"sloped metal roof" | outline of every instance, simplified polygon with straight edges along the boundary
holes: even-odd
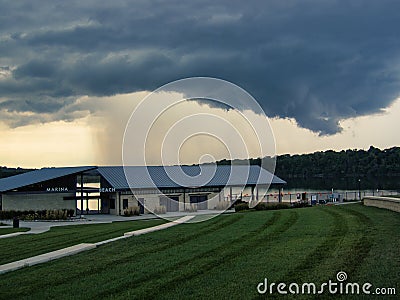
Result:
[[[4,192],[42,182],[69,175],[75,174],[86,171],[91,170],[97,168],[92,166],[85,166],[83,167],[73,167],[51,168],[44,168],[37,170],[13,176],[1,179],[0,180],[0,192]]]
[[[93,166],[75,167],[51,168],[45,168],[6,178],[0,179],[0,192],[4,192],[65,176],[93,170],[94,172],[98,172],[110,185],[118,190],[125,190],[131,187],[136,189],[151,188],[169,188],[192,187],[233,186],[265,184],[286,184],[286,182],[268,171],[255,165],[250,166],[226,165],[206,165],[198,166],[125,166],[97,167]]]
[[[204,165],[200,166],[130,166],[98,167],[97,171],[114,188],[123,190],[131,187],[136,189],[145,188],[167,188],[190,187],[232,186],[252,185],[265,184],[286,184],[286,182],[268,171],[256,165],[247,166],[235,165],[232,166],[228,165]]]

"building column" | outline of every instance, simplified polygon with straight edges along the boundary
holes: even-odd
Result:
[[[89,214],[89,204],[88,191],[86,194],[86,214]]]
[[[115,199],[116,203],[115,202],[116,209],[116,214],[119,215],[121,214],[120,196],[120,192],[116,192],[116,201]]]
[[[186,208],[186,192],[184,188],[183,190],[183,209],[185,212]]]
[[[84,196],[83,193],[83,173],[81,173],[80,176],[80,185],[81,201],[81,205],[80,214],[82,217],[83,207]]]

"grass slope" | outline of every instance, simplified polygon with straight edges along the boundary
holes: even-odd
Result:
[[[81,243],[93,243],[123,235],[126,232],[144,228],[158,225],[165,222],[161,220],[148,220],[144,221],[117,222],[110,224],[70,225],[72,226],[54,227],[49,231],[41,234],[20,235],[16,237],[0,239],[0,264],[3,264],[22,259],[52,251],[67,247]]]
[[[400,234],[398,229],[400,225],[399,215],[393,212],[357,204],[342,206],[240,213],[218,217],[203,223],[180,225],[166,230],[105,245],[95,250],[49,263],[20,270],[0,276],[0,298],[86,298],[141,299],[145,298],[182,299],[192,298],[209,299],[253,299],[258,297],[256,285],[267,276],[269,282],[311,282],[320,283],[336,279],[336,273],[341,270],[347,272],[350,282],[371,282],[376,287],[396,287],[398,292],[400,263],[399,256]]]
[[[7,227],[9,228],[4,228],[0,227],[0,235],[2,235],[18,232],[24,232],[29,230],[29,228],[13,228]]]

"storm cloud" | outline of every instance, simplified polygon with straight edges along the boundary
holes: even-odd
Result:
[[[10,117],[1,119],[11,126],[19,126],[31,122],[81,117],[83,112],[74,102],[81,96],[107,96],[154,89],[173,80],[194,76],[209,76],[228,80],[242,87],[254,96],[270,117],[294,118],[299,125],[322,134],[333,134],[341,130],[339,121],[346,118],[375,113],[388,106],[400,95],[400,34],[399,1],[331,1],[327,0],[289,1],[228,1],[216,3],[212,1],[116,1],[102,3],[95,1],[0,1],[0,109]],[[46,115],[46,118],[35,117],[19,122],[12,121],[12,114],[21,119],[20,111]]]

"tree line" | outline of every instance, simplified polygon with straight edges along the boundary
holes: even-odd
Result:
[[[34,170],[32,169],[26,169],[18,167],[19,168],[9,168],[5,166],[1,166],[3,167],[0,167],[0,178],[4,178],[20,174],[30,171]]]
[[[371,146],[367,151],[363,150],[344,150],[337,152],[330,150],[322,152],[316,152],[311,154],[295,155],[281,155],[277,157],[276,164],[276,175],[287,178],[323,178],[346,177],[351,177],[362,178],[367,176],[380,177],[400,177],[400,147],[395,147],[383,150]]]
[[[289,155],[291,154],[280,155],[276,157],[275,175],[283,179],[288,183],[287,187],[292,188],[298,187],[303,188],[328,189],[334,188],[347,189],[400,189],[400,147],[394,147],[382,150],[371,145],[368,150],[363,150],[351,149],[339,151],[328,150],[305,154]],[[250,164],[255,164],[260,165],[261,159],[250,159]],[[222,160],[217,164],[231,164],[230,160]],[[235,163],[241,163],[237,159]]]
[[[382,150],[371,145],[368,150],[359,150],[355,149],[343,150],[338,152],[333,150],[321,151],[308,154],[290,155],[288,154],[276,156],[276,161],[275,174],[288,182],[288,187],[320,188],[329,189],[332,187],[347,189],[356,189],[360,187],[367,189],[400,189],[400,147],[394,147]],[[33,169],[14,168],[0,167],[0,178],[6,177],[23,173]],[[261,165],[261,158],[250,159],[250,164]],[[216,164],[231,164],[231,160],[221,160]],[[235,163],[240,163],[240,160],[235,160]]]
[[[400,189],[400,147],[395,147],[382,150],[372,146],[367,151],[363,150],[344,150],[337,152],[331,150],[309,154],[297,155],[281,155],[277,157],[275,174],[280,177],[285,179],[290,187],[300,187],[329,189],[334,187],[344,189]]]

